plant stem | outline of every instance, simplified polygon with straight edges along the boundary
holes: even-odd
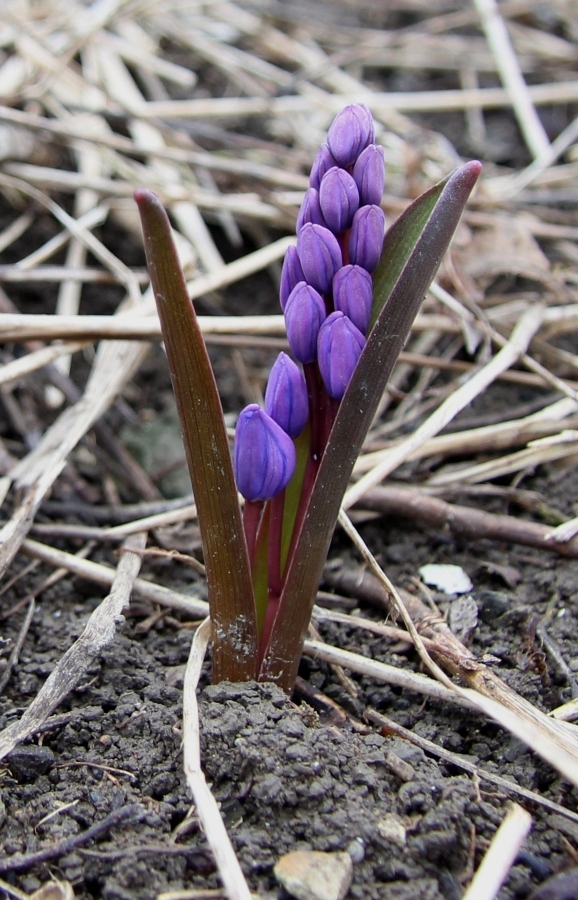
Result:
[[[246,540],[249,559],[252,568],[254,560],[257,532],[263,507],[263,501],[252,501],[246,500],[243,512],[243,526]]]
[[[283,519],[283,514],[285,499],[285,488],[281,492],[271,499],[270,504],[271,511],[270,516],[268,558],[268,576],[269,592],[279,596],[281,592],[282,584],[281,557],[281,546]]]

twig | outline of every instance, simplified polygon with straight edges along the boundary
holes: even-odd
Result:
[[[57,568],[65,568],[74,574],[103,585],[112,585],[116,571],[110,567],[88,560],[83,560],[72,554],[67,553],[32,540],[25,539],[21,547],[21,552],[28,556],[42,561]],[[208,613],[208,604],[204,601],[189,595],[181,594],[163,586],[155,584],[144,579],[138,578],[134,580],[133,591],[134,595],[151,602],[167,607],[180,610],[188,614],[193,618],[205,617]]]
[[[477,871],[462,900],[494,900],[507,876],[514,862],[520,848],[527,836],[532,826],[532,816],[517,804],[513,804],[494,836],[490,845]]]
[[[414,112],[464,110],[471,108],[486,109],[508,107],[511,103],[509,92],[501,88],[480,88],[473,90],[448,90],[404,92],[372,93],[368,99],[367,92],[354,94],[343,93],[323,95],[323,106],[329,115],[337,113],[347,103],[366,102],[370,99],[373,112],[378,116],[393,110],[401,112]],[[272,116],[281,117],[309,111],[316,106],[316,99],[303,96],[292,96],[267,99],[249,98],[218,98],[175,101],[147,102],[141,114],[144,118],[187,119],[235,119],[239,117]],[[528,92],[533,104],[542,105],[575,102],[578,97],[578,84],[575,80],[527,86]]]
[[[78,684],[94,657],[113,640],[117,623],[123,609],[128,603],[135,579],[141,564],[140,554],[129,552],[133,545],[137,550],[143,547],[146,541],[146,535],[142,534],[127,539],[125,546],[127,551],[122,556],[113,579],[111,592],[92,613],[81,635],[58,662],[41,689],[20,720],[7,727],[0,735],[0,759],[4,758],[16,745],[35,732],[47,717]]]
[[[94,824],[84,831],[61,840],[41,850],[29,854],[12,856],[0,860],[0,873],[25,871],[48,861],[58,859],[66,855],[75,849],[103,835],[121,823],[131,819],[136,822],[146,815],[146,811],[137,804],[128,804],[112,812],[100,822]]]
[[[549,147],[549,140],[534,108],[530,92],[523,77],[504,22],[500,14],[495,0],[473,0],[480,15],[484,30],[502,80],[505,86],[521,130],[527,145],[535,158],[546,152]]]
[[[441,431],[455,416],[490,384],[494,381],[498,374],[511,366],[525,350],[541,324],[543,312],[540,307],[529,310],[522,318],[514,330],[508,342],[493,359],[443,402],[438,408],[412,435],[390,450],[385,458],[346,492],[343,503],[343,509],[348,509],[361,498],[368,489],[375,486],[400,465],[418,447],[428,439]]]
[[[477,776],[482,780],[498,786],[510,795],[520,797],[554,812],[561,814],[571,821],[578,823],[578,813],[560,805],[539,793],[532,791],[499,775],[479,767],[467,757],[448,750],[438,745],[432,741],[401,725],[390,718],[372,709],[366,709],[365,716],[368,720],[382,727],[384,734],[396,734],[419,747],[429,754]]]
[[[425,633],[436,640],[435,656],[448,671],[464,680],[470,688],[462,688],[450,679],[430,655],[399,593],[382,570],[343,510],[339,517],[339,522],[387,593],[395,613],[401,617],[424,664],[445,687],[455,691],[463,698],[469,700],[480,711],[522,740],[566,777],[572,784],[578,784],[578,754],[576,746],[576,730],[566,723],[554,721],[517,694],[474,657],[452,633],[442,618],[434,619],[426,608],[420,614]],[[411,597],[416,607],[421,606]]]
[[[41,507],[42,511],[50,516],[64,517],[68,515],[73,515],[85,520],[101,522],[107,524],[123,524],[146,516],[155,515],[190,506],[193,501],[193,494],[171,500],[149,501],[133,504],[126,504],[118,506],[95,505],[74,501],[45,501]]]
[[[384,683],[416,692],[442,703],[452,703],[471,711],[476,708],[470,703],[459,698],[453,691],[429,677],[367,658],[361,655],[332,646],[323,642],[307,640],[304,646],[304,655],[333,664],[338,665],[358,674],[367,676]]]
[[[21,358],[15,359],[0,367],[0,385],[6,385],[23,378],[40,369],[52,363],[63,356],[75,353],[90,345],[86,342],[77,342],[75,343],[57,344],[34,351]]]
[[[198,816],[213,854],[229,900],[251,900],[251,895],[228,835],[216,801],[206,783],[200,760],[199,721],[196,691],[210,635],[210,620],[206,619],[195,633],[185,674],[183,697],[183,743],[184,769],[188,784],[194,799]]]
[[[16,641],[12,650],[5,669],[0,679],[0,695],[3,693],[4,689],[10,678],[11,671],[17,662],[34,614],[35,608],[35,601],[32,597],[29,602],[28,610],[25,616]]]
[[[466,540],[477,540],[488,539],[530,546],[571,558],[578,558],[578,537],[566,542],[552,539],[551,527],[512,516],[496,514],[473,508],[449,503],[418,489],[386,485],[374,488],[367,492],[355,506],[359,509],[365,509],[387,515],[395,515],[422,522],[441,531],[448,531]]]

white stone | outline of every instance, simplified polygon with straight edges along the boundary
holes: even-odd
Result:
[[[377,829],[382,838],[398,846],[403,846],[406,842],[406,829],[404,824],[398,817],[393,814],[389,814],[380,819],[377,824]]]
[[[353,866],[348,852],[293,851],[281,857],[274,868],[274,873],[277,880],[296,900],[343,900],[351,885]]]
[[[419,569],[419,573],[425,583],[435,587],[447,594],[463,594],[472,590],[473,585],[469,577],[466,573],[460,566],[449,564],[428,564],[423,566]]]

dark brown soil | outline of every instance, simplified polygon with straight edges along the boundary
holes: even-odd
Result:
[[[252,887],[276,897],[272,868],[279,855],[293,848],[350,849],[356,861],[350,897],[457,898],[505,812],[506,794],[489,783],[432,758],[406,740],[324,723],[307,705],[296,706],[270,685],[222,685],[205,688],[201,696],[202,752],[206,774],[222,804],[233,842]],[[147,898],[169,889],[218,885],[211,857],[194,817],[181,829],[190,809],[181,760],[181,675],[192,635],[172,618],[139,636],[137,619],[130,618],[62,712],[70,710],[70,720],[12,753],[3,774],[2,877],[29,893],[51,875],[71,881],[78,897]],[[547,709],[570,697],[569,687],[534,637],[536,623],[551,602],[557,611],[547,631],[574,669],[576,634],[573,596],[577,562],[482,543],[470,547],[399,521],[378,521],[365,526],[364,535],[399,585],[427,561],[450,561],[462,565],[471,577],[480,618],[471,644],[477,653],[498,657],[500,676],[531,701]],[[326,665],[304,660],[301,674],[361,721],[366,705],[382,711],[400,724],[479,765],[575,810],[576,793],[523,745],[483,719],[362,678],[354,678],[360,693],[351,699]],[[79,632],[100,597],[86,584],[68,581],[44,593],[3,704],[3,723],[10,722],[30,702],[52,667]],[[569,861],[567,847],[578,839],[577,824],[530,804],[535,827],[499,898],[527,898],[534,886]],[[325,640],[393,664],[419,669],[415,655],[399,654],[380,639],[335,625],[322,627]],[[80,834],[116,811],[131,807],[129,817],[94,841],[58,855],[41,864],[19,866],[21,857]],[[574,482],[570,474],[541,483],[552,503],[570,499]],[[517,571],[521,580],[513,589],[498,574],[501,565]],[[406,828],[406,843],[391,840],[391,822]],[[156,576],[169,585],[176,575],[165,567]],[[20,618],[12,616],[4,635],[11,638]],[[337,543],[333,555],[348,552]]]

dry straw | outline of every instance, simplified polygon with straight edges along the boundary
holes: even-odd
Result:
[[[555,5],[563,27],[551,35],[531,16],[488,0],[443,15],[426,4],[411,4],[412,24],[404,29],[351,28],[293,11],[258,3],[184,4],[178,1],[86,4],[73,0],[36,5],[9,0],[5,5],[0,66],[0,187],[6,223],[0,239],[0,330],[0,386],[7,415],[22,437],[22,454],[0,444],[0,498],[8,509],[0,535],[0,572],[10,581],[15,554],[24,553],[59,573],[75,573],[113,591],[92,616],[86,634],[68,652],[22,718],[0,737],[1,754],[34,732],[67,691],[51,688],[70,659],[78,674],[113,632],[113,623],[130,596],[200,619],[208,612],[204,601],[137,577],[147,530],[194,520],[195,506],[131,514],[122,525],[79,531],[96,542],[125,541],[117,570],[89,559],[92,543],[78,556],[28,538],[41,506],[91,428],[104,430],[102,420],[135,376],[160,333],[144,268],[127,264],[122,245],[142,240],[130,195],[143,184],[157,191],[170,211],[192,298],[222,312],[221,292],[256,274],[269,277],[271,297],[307,180],[306,171],[334,113],[351,100],[368,102],[375,115],[390,167],[384,206],[390,220],[421,190],[454,169],[459,156],[445,136],[421,126],[415,114],[444,112],[465,134],[473,153],[489,158],[495,148],[488,111],[499,109],[516,121],[531,160],[514,169],[486,164],[486,175],[437,282],[427,297],[380,408],[344,504],[412,516],[416,502],[435,528],[461,517],[464,527],[563,553],[574,554],[576,519],[553,531],[540,522],[520,522],[445,501],[440,491],[497,490],[496,478],[518,477],[542,464],[573,465],[578,453],[578,356],[559,342],[578,330],[578,230],[565,206],[578,198],[577,123],[563,121],[565,105],[578,101],[577,50],[567,7]],[[408,631],[380,625],[382,639],[414,641],[431,674],[419,676],[310,640],[304,652],[440,701],[476,709],[529,743],[572,782],[578,781],[578,755],[573,727],[548,718],[476,667],[445,631],[430,631],[388,586]],[[207,628],[200,630],[186,682],[185,765],[199,810],[212,808],[207,826],[228,898],[249,896],[233,857],[219,855],[226,841],[198,762],[194,694]],[[285,338],[281,315],[201,315],[206,339],[232,344],[242,387],[260,393],[263,372],[254,373],[245,346],[275,347]],[[474,400],[490,398],[498,382],[520,384],[533,399],[481,419],[466,411]],[[447,90],[384,91],[379,82],[392,68],[411,76],[416,69],[446,73]],[[156,486],[108,433],[120,470],[146,501],[160,500]],[[21,396],[43,396],[54,410],[50,427],[40,417],[31,424],[19,405]],[[14,299],[43,285],[55,314],[33,315]],[[493,845],[466,897],[493,897],[483,865],[498,871]],[[420,492],[401,497],[394,480],[402,466],[405,474],[420,470]],[[70,377],[71,363],[83,353],[91,370],[80,392]],[[109,314],[95,316],[88,299],[98,289]],[[550,139],[542,123],[544,105],[560,131]],[[362,554],[368,553],[344,513],[341,521]],[[334,616],[334,622],[361,629],[360,617]],[[226,241],[240,258],[223,262]],[[446,672],[457,672],[469,688],[457,687]],[[164,52],[169,45],[179,47],[178,63]],[[499,865],[505,875],[512,860],[501,854]],[[239,250],[244,236],[257,250]]]

